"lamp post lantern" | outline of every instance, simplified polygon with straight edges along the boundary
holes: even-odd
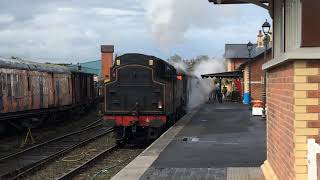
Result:
[[[251,91],[252,93],[251,88],[251,52],[253,49],[253,45],[250,40],[247,45],[247,47],[249,54],[248,64],[249,78],[249,106],[251,103],[251,96],[252,98]]]
[[[262,28],[264,35],[264,45],[265,49],[264,54],[264,60],[266,63],[267,56],[267,52],[269,40],[269,36],[271,27],[270,23],[266,20],[262,26]],[[266,86],[267,74],[265,69],[263,72],[263,88],[262,97],[263,105],[262,114],[262,118],[266,118]]]

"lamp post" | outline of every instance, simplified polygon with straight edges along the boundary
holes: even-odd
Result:
[[[267,56],[267,52],[269,40],[270,29],[271,27],[270,23],[266,20],[262,26],[262,28],[264,35],[264,45],[265,49],[264,56],[264,60],[266,63]],[[263,72],[263,81],[264,79],[263,86],[262,99],[263,103],[262,116],[262,118],[266,118],[266,86],[267,74],[265,69]]]
[[[249,54],[248,64],[249,74],[249,106],[251,103],[251,96],[252,98],[251,94],[252,90],[251,92],[251,52],[253,48],[253,44],[249,41],[247,45],[247,47]]]

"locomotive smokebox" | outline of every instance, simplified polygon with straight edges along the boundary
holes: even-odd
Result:
[[[114,45],[101,45],[101,77],[103,81],[108,82],[110,79],[110,70],[112,66],[113,62]]]

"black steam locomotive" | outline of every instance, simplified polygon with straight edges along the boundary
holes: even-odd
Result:
[[[190,89],[190,83],[191,78],[184,72],[175,68],[165,61],[153,56],[138,54],[126,54],[117,57],[111,71],[111,80],[105,84],[105,113],[103,119],[109,125],[113,126],[117,129],[118,139],[118,143],[130,137],[142,137],[148,139],[153,139],[157,138],[165,127],[173,124],[186,113],[186,106],[188,102],[188,97]]]

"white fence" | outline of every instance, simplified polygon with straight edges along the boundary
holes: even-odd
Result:
[[[317,153],[320,153],[320,145],[315,142],[315,139],[308,139],[308,155],[307,153],[308,160],[308,180],[317,180]]]

